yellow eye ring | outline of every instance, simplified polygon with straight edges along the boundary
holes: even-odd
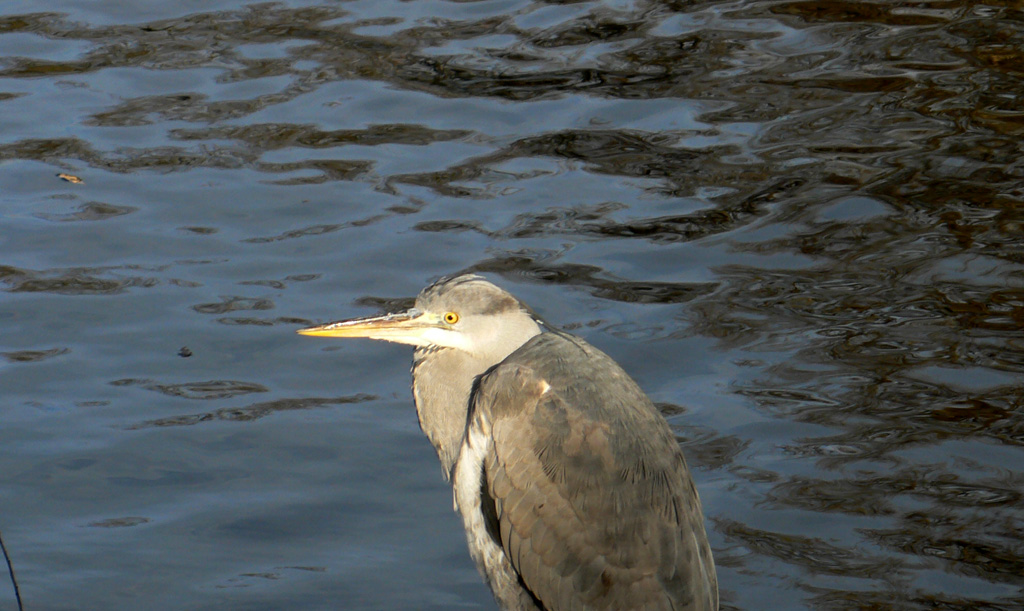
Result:
[[[459,320],[459,315],[454,312],[448,312],[443,315],[443,319],[446,324],[452,325],[456,324]]]

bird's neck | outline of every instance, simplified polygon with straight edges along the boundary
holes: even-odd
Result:
[[[490,364],[461,351],[449,349],[433,350],[418,349],[415,354],[413,366],[413,392],[420,426],[437,452],[445,478],[448,479],[459,454],[466,426],[470,398],[475,379],[489,368]]]

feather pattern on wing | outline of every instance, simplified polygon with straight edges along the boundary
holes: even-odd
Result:
[[[578,338],[560,332],[537,335],[480,378],[473,398],[467,433],[480,446],[472,458],[480,470],[471,476],[461,463],[455,477],[476,477],[481,501],[494,509],[482,518],[498,521],[486,530],[499,539],[488,544],[503,551],[504,559],[534,599],[548,611],[579,609],[663,609],[711,611],[718,608],[717,591],[701,599],[701,583],[716,583],[698,495],[673,433],[646,395],[611,358]],[[468,460],[465,447],[459,461]]]

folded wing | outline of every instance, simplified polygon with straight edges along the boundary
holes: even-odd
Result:
[[[645,394],[611,358],[576,337],[554,333],[537,336],[480,379],[474,398],[469,429],[477,434],[481,469],[480,510],[489,532],[533,597],[548,611],[576,609],[649,609],[712,610],[718,608],[717,581],[706,537],[699,498],[674,435]]]

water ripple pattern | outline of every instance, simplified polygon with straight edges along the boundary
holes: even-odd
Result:
[[[323,609],[489,609],[495,605],[468,557],[460,524],[410,404],[407,351],[374,343],[309,343],[292,332],[302,324],[401,308],[431,279],[459,271],[479,271],[527,301],[546,319],[609,352],[650,393],[678,434],[702,494],[726,610],[1010,611],[1024,607],[1024,10],[1016,1],[739,0],[423,1],[376,0],[203,3],[13,0],[0,8],[0,526],[28,608]],[[0,608],[13,605],[14,591],[0,582]]]

